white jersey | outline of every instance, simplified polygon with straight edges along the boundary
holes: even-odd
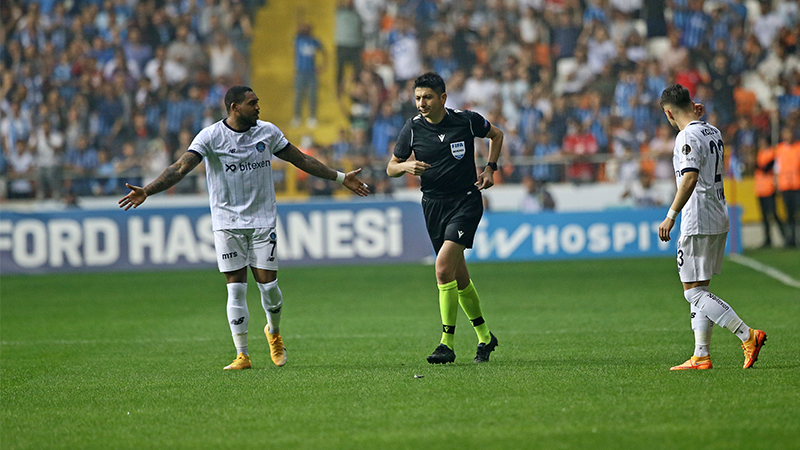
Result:
[[[269,228],[276,226],[276,203],[271,165],[272,155],[286,148],[290,144],[281,131],[272,123],[261,121],[247,131],[239,132],[232,129],[223,120],[215,123],[201,130],[191,143],[188,149],[204,158],[212,218],[212,226],[214,230]]]
[[[729,219],[723,184],[724,160],[724,146],[720,132],[717,128],[703,121],[693,121],[677,134],[673,156],[673,165],[679,186],[683,175],[691,170],[699,173],[698,181],[694,191],[683,208],[681,214],[681,235],[714,235],[729,232]]]

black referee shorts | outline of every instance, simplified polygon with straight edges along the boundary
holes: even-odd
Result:
[[[460,197],[456,196],[442,199],[422,196],[422,206],[428,233],[437,255],[445,240],[453,241],[468,248],[472,248],[475,234],[483,213],[482,197],[480,191],[474,190]]]

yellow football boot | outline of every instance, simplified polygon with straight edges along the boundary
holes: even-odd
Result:
[[[671,367],[670,370],[693,370],[691,369],[701,370],[712,369],[712,363],[709,356],[701,357],[692,356],[691,358],[682,364],[677,366]]]
[[[229,365],[224,367],[223,370],[234,370],[251,369],[251,363],[249,355],[246,355],[242,353],[239,353],[236,359]]]
[[[275,365],[280,366],[284,366],[287,361],[287,351],[279,332],[273,335],[269,333],[269,327],[266,325],[264,331],[269,343],[271,358]]]
[[[767,336],[765,332],[761,330],[755,330],[751,328],[750,330],[750,335],[749,339],[741,344],[744,353],[745,359],[743,366],[744,369],[750,368],[757,361],[761,348],[767,339]]]

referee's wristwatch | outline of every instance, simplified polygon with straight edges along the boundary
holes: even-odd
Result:
[[[496,171],[498,170],[498,166],[496,162],[489,162],[485,165],[490,168],[494,171]]]

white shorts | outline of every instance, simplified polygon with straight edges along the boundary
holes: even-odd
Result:
[[[218,265],[220,272],[231,272],[249,266],[261,269],[277,271],[278,265],[276,252],[277,236],[275,228],[261,228],[255,229],[214,230],[215,247]]]
[[[680,280],[686,283],[711,280],[712,276],[720,273],[726,244],[727,233],[715,235],[701,235],[681,236],[677,242],[677,261]]]

